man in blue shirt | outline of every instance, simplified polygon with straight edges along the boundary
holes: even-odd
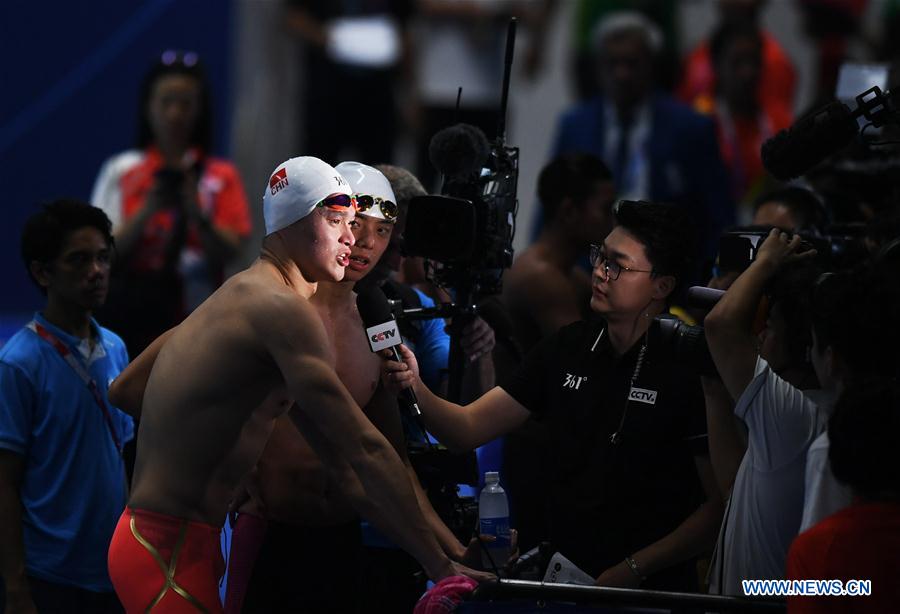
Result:
[[[599,23],[594,33],[594,47],[603,94],[568,109],[560,118],[552,151],[553,158],[561,153],[584,152],[599,156],[612,171],[618,197],[629,200],[649,200],[676,204],[689,213],[700,234],[699,255],[710,260],[715,257],[718,236],[724,228],[733,223],[735,212],[729,192],[727,172],[721,158],[713,122],[657,90],[653,67],[663,45],[662,35],[648,19],[635,11],[612,13]]]
[[[121,447],[134,436],[133,419],[108,403],[107,386],[127,364],[128,356],[121,338],[98,325],[91,315],[107,299],[112,243],[109,218],[100,210],[78,201],[60,200],[52,203],[28,220],[22,238],[22,256],[31,277],[48,299],[45,307],[0,350],[0,568],[6,588],[6,612],[122,612],[107,573],[106,552],[128,493]]]

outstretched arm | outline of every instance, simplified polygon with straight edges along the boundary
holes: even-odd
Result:
[[[406,471],[395,450],[365,416],[336,376],[321,320],[310,305],[297,297],[276,296],[268,298],[273,302],[256,323],[260,335],[283,376],[289,392],[297,403],[291,413],[292,419],[322,459],[346,463],[358,478],[361,490],[355,498],[366,514],[396,543],[416,558],[433,581],[458,573],[443,552],[420,511]]]
[[[420,380],[415,355],[402,344],[399,349],[403,363],[388,359],[383,364],[383,380],[390,390],[396,393],[405,388],[412,388],[416,394],[427,427],[441,442],[451,448],[462,451],[471,450],[512,430],[526,421],[530,414],[528,410],[500,387],[495,387],[473,402],[463,406],[442,399],[433,394]],[[388,358],[388,354],[383,353],[383,357]]]

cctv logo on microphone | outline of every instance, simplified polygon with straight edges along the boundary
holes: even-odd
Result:
[[[402,340],[395,319],[366,329],[368,340],[372,351],[375,352],[398,345],[402,342]]]

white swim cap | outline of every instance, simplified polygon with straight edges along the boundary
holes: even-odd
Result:
[[[332,194],[352,195],[351,188],[341,174],[330,165],[315,157],[304,156],[292,158],[279,165],[270,177],[263,196],[264,218],[267,235],[282,229],[305,217],[324,199]]]
[[[388,179],[378,170],[370,166],[358,162],[348,161],[338,164],[335,168],[349,184],[356,201],[358,214],[389,221],[396,221],[398,209],[395,196]]]

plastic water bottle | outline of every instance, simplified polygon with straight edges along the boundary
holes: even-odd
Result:
[[[479,534],[495,537],[494,541],[483,541],[490,555],[490,560],[485,552],[482,552],[482,561],[485,569],[493,570],[495,565],[500,570],[506,563],[510,554],[510,536],[509,513],[507,498],[504,490],[499,484],[499,472],[485,472],[485,485],[481,492],[479,500]]]

